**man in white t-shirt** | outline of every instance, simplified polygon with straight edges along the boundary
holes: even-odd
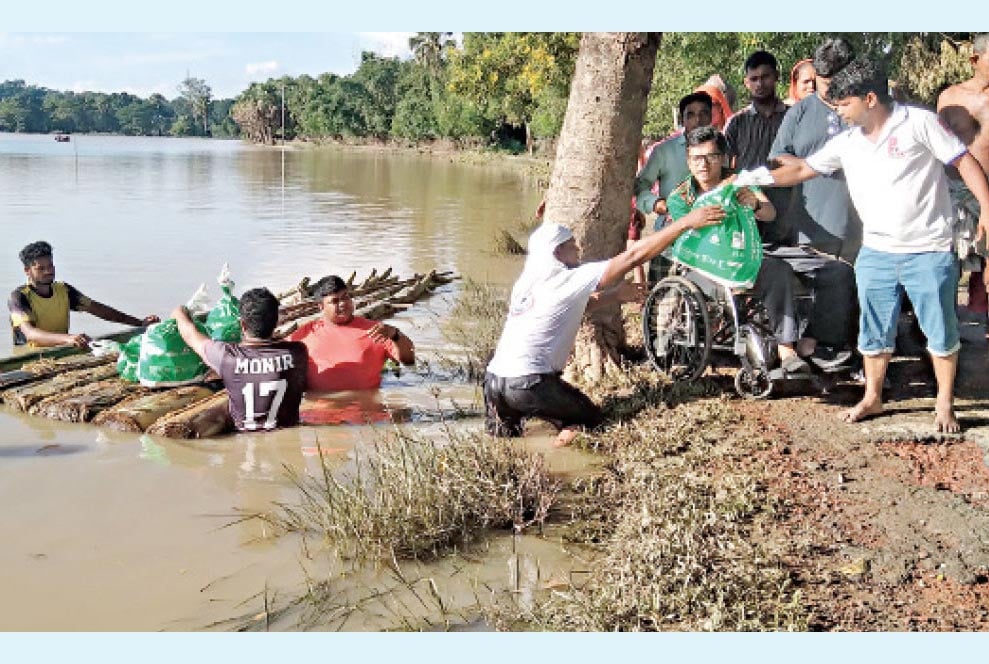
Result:
[[[882,413],[881,389],[895,343],[896,324],[903,292],[909,296],[921,327],[927,338],[937,383],[935,425],[938,431],[952,433],[961,430],[953,409],[953,386],[957,365],[959,339],[956,309],[958,265],[952,245],[953,212],[944,165],[953,165],[982,206],[977,233],[983,237],[989,229],[989,184],[977,161],[931,111],[894,104],[888,93],[885,73],[873,62],[857,60],[838,73],[830,82],[829,94],[843,120],[851,126],[804,160],[784,157],[782,166],[772,172],[778,186],[788,186],[843,169],[850,194],[863,223],[863,245],[855,264],[860,311],[859,349],[864,358],[866,389],[862,400],[842,416],[850,423]]]
[[[529,238],[525,267],[512,292],[507,320],[494,355],[487,368],[484,384],[487,430],[495,436],[521,436],[525,418],[538,417],[555,425],[559,431],[557,445],[566,445],[576,436],[578,428],[596,426],[601,420],[600,410],[586,395],[560,378],[575,343],[584,310],[610,302],[630,302],[642,299],[642,289],[623,280],[625,274],[659,254],[684,231],[720,223],[724,216],[723,208],[712,206],[700,208],[649,236],[610,260],[580,264],[578,246],[570,230],[559,224],[545,221]]]

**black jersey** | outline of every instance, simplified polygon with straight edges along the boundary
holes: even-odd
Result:
[[[306,347],[300,342],[281,341],[260,345],[248,345],[210,341],[205,344],[206,361],[221,377],[228,392],[230,414],[237,429],[241,431],[258,431],[298,425],[299,421],[299,408],[305,387],[308,356]]]

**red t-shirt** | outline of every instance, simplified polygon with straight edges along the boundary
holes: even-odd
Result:
[[[347,325],[337,325],[327,322],[322,318],[304,325],[287,338],[292,341],[300,341],[307,347],[309,355],[307,369],[307,391],[331,391],[373,389],[380,387],[382,368],[389,357],[397,358],[398,352],[393,341],[375,342],[366,334],[377,322],[356,317]]]

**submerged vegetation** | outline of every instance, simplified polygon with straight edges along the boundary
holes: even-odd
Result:
[[[543,525],[559,491],[559,483],[549,476],[543,457],[526,452],[520,445],[497,441],[486,436],[447,429],[440,441],[398,431],[387,440],[377,442],[365,456],[356,460],[353,474],[339,479],[330,473],[324,462],[322,476],[312,477],[296,474],[292,476],[300,491],[301,501],[296,505],[280,505],[278,512],[264,517],[284,530],[318,534],[328,543],[358,562],[404,559],[430,559],[470,545],[485,529],[510,528],[517,532]]]
[[[443,337],[456,349],[456,354],[445,354],[441,359],[444,364],[454,367],[469,380],[480,383],[483,379],[485,369],[495,350],[507,310],[507,294],[503,288],[481,283],[468,278],[463,280],[459,294],[447,319],[442,324]]]

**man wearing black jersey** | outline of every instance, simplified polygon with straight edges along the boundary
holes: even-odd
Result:
[[[299,421],[299,408],[305,386],[308,355],[306,347],[300,342],[271,340],[277,322],[279,302],[267,288],[255,288],[244,293],[240,300],[242,342],[235,344],[211,340],[197,328],[185,307],[177,307],[172,314],[185,341],[222,379],[228,393],[230,415],[238,431],[263,431],[298,425]]]

